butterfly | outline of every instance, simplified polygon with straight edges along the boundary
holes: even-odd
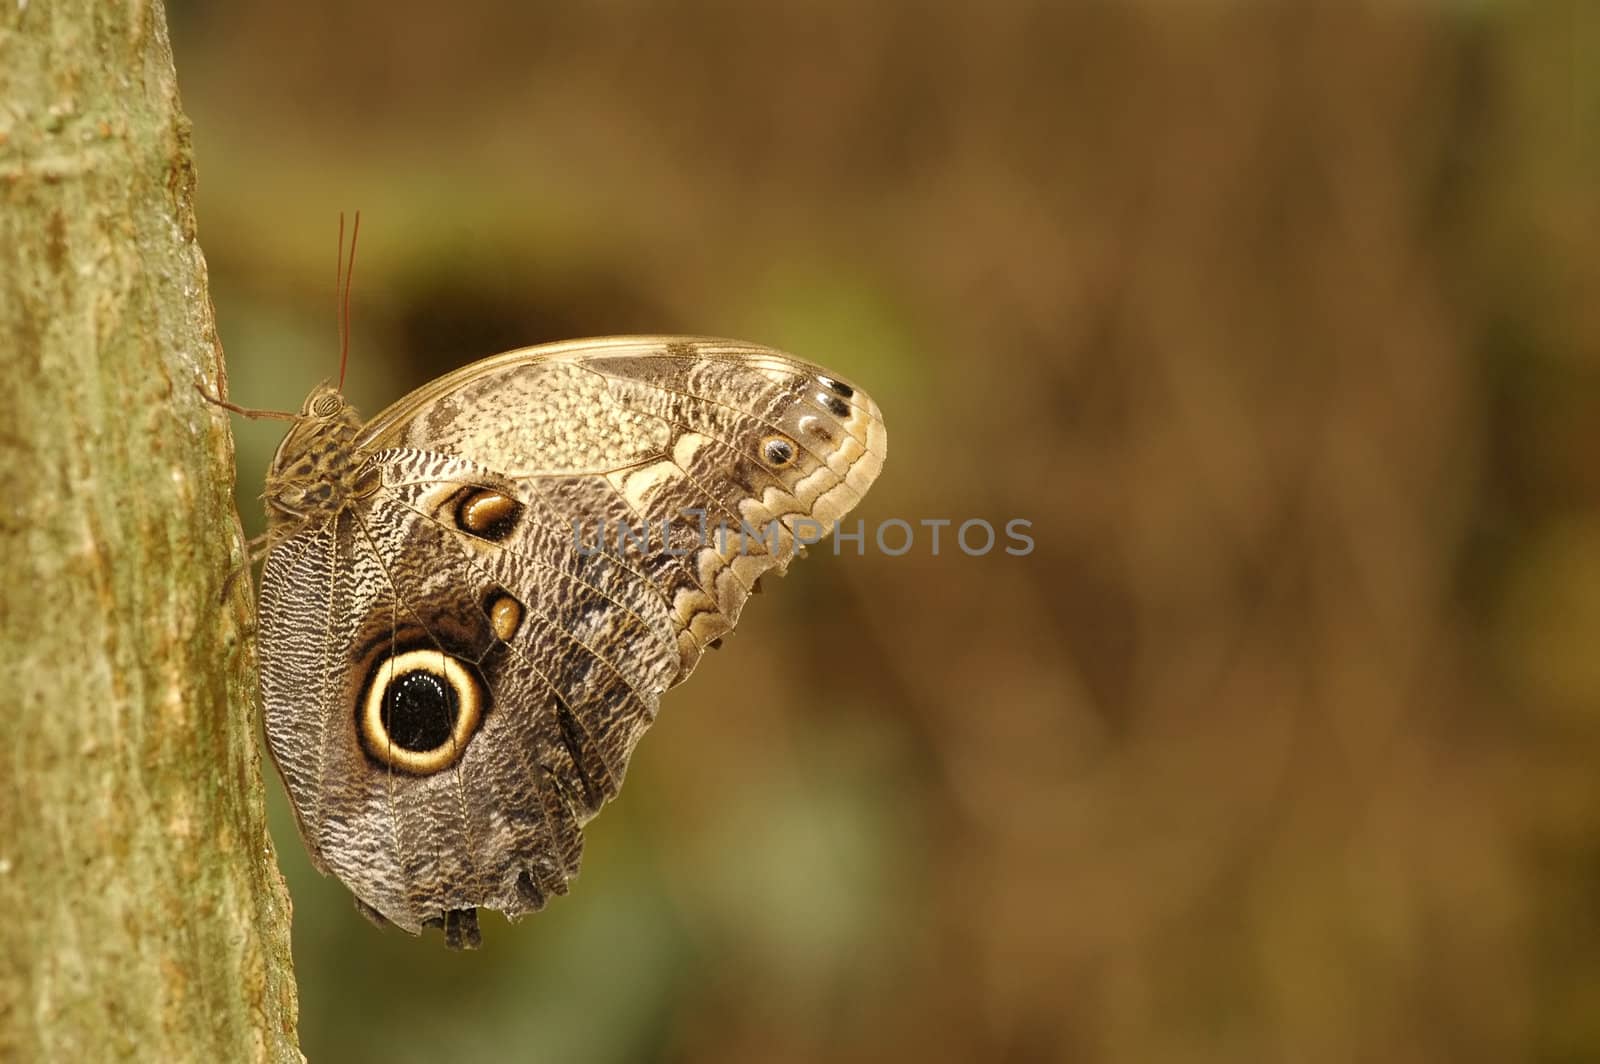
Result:
[[[565,892],[580,863],[583,825],[618,793],[635,746],[657,715],[663,692],[688,678],[703,654],[733,629],[748,598],[861,501],[886,459],[886,431],[879,408],[863,390],[814,364],[763,346],[712,338],[624,336],[553,343],[507,352],[441,376],[364,422],[333,383],[312,390],[275,453],[266,482],[267,530],[258,602],[258,636],[266,736],[314,865],[344,883],[368,917],[412,932],[439,926],[449,947],[477,947],[480,907],[518,918]]]

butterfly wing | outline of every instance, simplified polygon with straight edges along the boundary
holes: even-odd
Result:
[[[721,340],[659,340],[626,337],[543,346],[500,355],[438,380],[373,419],[362,436],[369,445],[403,445],[455,454],[490,456],[507,476],[538,481],[557,496],[574,494],[569,482],[579,477],[582,490],[556,504],[567,519],[605,528],[674,525],[675,550],[706,540],[692,511],[704,511],[707,529],[720,525],[748,535],[729,537],[730,549],[700,551],[690,558],[657,552],[645,561],[674,611],[686,678],[705,646],[730,630],[756,578],[768,568],[785,569],[794,552],[796,535],[815,540],[857,503],[879,472],[885,455],[886,435],[880,413],[869,396],[824,369],[770,349]],[[779,541],[776,549],[747,549],[755,534]]]
[[[262,586],[263,674],[268,734],[312,854],[370,909],[410,931],[488,906],[513,916],[538,908],[577,871],[582,825],[619,788],[636,742],[654,718],[662,691],[686,678],[706,648],[730,630],[760,576],[785,569],[803,542],[818,539],[858,502],[881,468],[886,444],[882,418],[868,396],[830,373],[773,350],[723,341],[626,338],[530,348],[477,363],[413,393],[365,426],[360,446],[380,476],[331,522],[284,539],[269,557]]]

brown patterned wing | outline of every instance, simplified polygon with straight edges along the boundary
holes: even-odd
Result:
[[[299,630],[285,611],[264,610],[262,639],[285,649],[262,662],[268,732],[313,855],[370,907],[411,932],[452,912],[486,906],[514,915],[539,907],[576,872],[581,843],[578,829],[620,785],[627,758],[678,666],[665,607],[652,585],[611,556],[572,551],[569,531],[542,518],[515,484],[468,461],[427,452],[392,450],[374,456],[383,481],[364,506],[350,509],[317,541],[269,566],[261,589],[264,603],[326,588],[328,631]],[[312,714],[299,704],[313,691],[321,703]]]
[[[683,666],[675,682],[686,679],[706,647],[730,631],[756,582],[768,570],[785,571],[800,540],[819,540],[861,499],[880,471],[886,452],[886,432],[880,412],[868,394],[819,367],[771,349],[724,340],[620,338],[547,346],[498,356],[435,382],[374,419],[363,435],[374,443],[395,443],[464,455],[495,456],[496,467],[510,476],[534,482],[546,512],[576,527],[574,541],[603,545],[628,558],[650,577],[670,606]]]
[[[410,930],[442,922],[454,944],[473,944],[480,905],[515,916],[542,906],[578,869],[582,825],[620,788],[634,747],[656,713],[663,690],[687,677],[705,648],[732,628],[750,591],[765,571],[786,569],[801,539],[817,539],[859,500],[881,467],[886,438],[872,400],[831,374],[766,349],[715,341],[626,340],[560,345],[500,356],[438,381],[373,419],[361,436],[373,470],[364,494],[325,525],[293,534],[272,550],[262,583],[263,680],[268,734],[313,857],[348,885],[367,910]]]

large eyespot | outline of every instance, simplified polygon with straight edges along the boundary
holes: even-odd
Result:
[[[435,649],[416,649],[392,656],[377,664],[361,705],[358,728],[364,749],[379,762],[405,772],[421,775],[435,773],[456,763],[481,722],[484,708],[483,688],[480,679],[461,660]]]

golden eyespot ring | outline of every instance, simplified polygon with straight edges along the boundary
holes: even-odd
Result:
[[[765,438],[761,443],[760,452],[764,460],[770,465],[776,467],[788,466],[795,459],[797,451],[793,443],[784,436],[773,435]]]
[[[380,763],[411,774],[428,775],[454,765],[481,723],[484,707],[483,687],[477,675],[459,659],[436,649],[416,649],[392,656],[377,664],[360,707],[358,729],[364,749]]]

